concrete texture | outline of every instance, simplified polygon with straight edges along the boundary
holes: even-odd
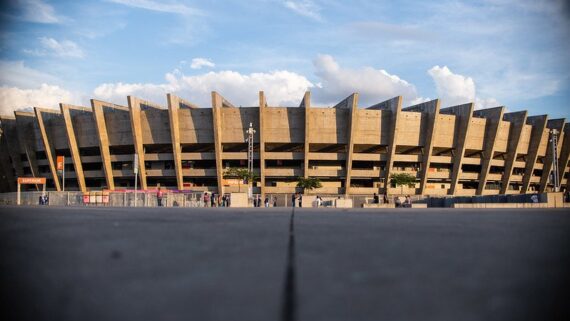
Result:
[[[60,208],[0,207],[0,289],[4,319],[17,320],[377,320],[547,320],[568,319],[570,312],[565,304],[570,293],[570,251],[570,216],[568,210],[499,209],[486,211],[462,209],[386,209],[340,210],[296,209],[293,217],[290,209],[210,209]]]

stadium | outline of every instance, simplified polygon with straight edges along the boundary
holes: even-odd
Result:
[[[69,191],[127,190],[135,188],[135,155],[137,156],[139,188],[145,190],[159,187],[172,190],[208,191],[218,193],[237,192],[242,182],[224,176],[227,169],[248,167],[248,158],[253,158],[253,170],[258,178],[253,184],[253,194],[289,194],[302,191],[296,186],[298,177],[318,177],[323,185],[313,193],[332,195],[370,195],[374,194],[447,195],[460,196],[541,193],[553,190],[555,183],[552,173],[558,171],[560,189],[566,190],[568,183],[570,144],[570,124],[563,119],[548,119],[547,115],[529,116],[526,111],[511,112],[502,107],[475,110],[473,103],[442,108],[438,99],[403,108],[401,96],[370,106],[359,106],[357,92],[332,107],[312,106],[309,91],[300,100],[299,106],[285,107],[268,106],[264,92],[259,92],[259,106],[237,107],[217,93],[212,91],[212,107],[197,106],[172,94],[167,95],[168,106],[160,106],[129,95],[126,107],[93,99],[90,107],[61,104],[59,110],[35,107],[32,111],[17,111],[11,116],[1,116],[0,164],[3,178],[0,188],[3,192],[16,191],[17,177],[46,177],[48,191]],[[389,178],[395,173],[407,173],[416,177],[416,183],[405,187],[395,186]],[[64,156],[65,170],[65,184],[57,168],[57,156]],[[254,130],[252,151],[248,147],[248,130],[251,126]],[[35,190],[35,185],[25,185],[23,190]]]

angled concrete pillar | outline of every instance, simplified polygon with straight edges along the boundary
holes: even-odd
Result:
[[[564,177],[567,172],[567,165],[570,158],[570,123],[565,123],[563,131],[563,142],[559,144],[560,155],[558,163],[558,171],[560,176],[560,180],[562,183]],[[567,190],[569,186],[568,181],[564,182]]]
[[[36,139],[40,139],[42,137],[36,138],[34,126],[38,126],[37,122],[34,112],[23,112],[15,111],[14,114],[16,119],[18,140],[20,144],[20,151],[25,151],[26,157],[32,176],[39,177],[39,169],[37,163],[35,143],[36,145]],[[36,186],[37,190],[38,188],[37,184]]]
[[[428,118],[427,132],[425,132],[425,138],[422,161],[422,170],[420,176],[420,185],[419,194],[423,196],[427,181],[431,159],[435,134],[436,133],[440,110],[440,100],[436,99],[431,101],[408,107],[403,109],[403,111],[409,111],[426,113]]]
[[[181,156],[180,133],[179,114],[180,98],[168,92],[167,96],[170,128],[174,160],[177,185],[178,190],[184,190],[183,182],[182,163]]]
[[[50,142],[46,131],[44,122],[42,112],[54,112],[53,110],[49,110],[36,107],[34,107],[34,110],[40,131],[41,137],[43,143],[46,156],[52,176],[56,190],[57,191],[61,191],[61,187],[55,164],[56,161],[55,158],[56,157],[54,148]]]
[[[473,103],[459,105],[445,108],[440,110],[440,114],[448,114],[455,115],[455,135],[453,145],[454,150],[453,157],[453,165],[451,175],[451,181],[450,188],[448,192],[449,195],[455,195],[457,192],[457,186],[462,170],[462,165],[466,148],[466,141],[473,115],[474,107]]]
[[[79,109],[84,110],[87,108],[77,107],[60,103],[60,109],[63,116],[70,151],[76,175],[76,178],[81,192],[87,192],[84,173],[83,169],[79,150],[75,133],[73,126],[73,122],[70,113],[70,109]]]
[[[511,124],[507,148],[507,153],[505,161],[504,172],[502,179],[500,194],[506,194],[511,179],[514,166],[518,155],[518,151],[523,130],[527,117],[527,111],[518,111],[520,112],[504,113],[503,119],[510,122]]]
[[[140,118],[141,108],[141,100],[137,98],[132,96],[127,97],[130,114],[131,125],[133,137],[133,141],[135,149],[135,153],[138,155],[139,165],[139,174],[141,189],[146,190],[147,188],[146,176],[145,157],[143,140],[141,124]]]
[[[542,115],[538,116],[531,116],[527,118],[527,124],[532,125],[531,137],[530,139],[528,151],[525,164],[525,170],[523,178],[523,183],[521,189],[521,193],[523,194],[527,192],[530,185],[531,178],[534,170],[538,154],[538,150],[541,142],[544,131],[546,128],[548,117],[547,115]]]
[[[311,104],[310,93],[308,90],[304,95],[303,99],[300,105],[300,108],[304,108],[305,112],[305,128],[304,151],[304,170],[303,172],[304,178],[308,178],[309,164],[309,151],[310,151],[309,147],[310,143],[309,139],[310,135],[309,136],[310,130],[310,112]]]
[[[261,185],[260,190],[261,198],[265,200],[265,142],[264,117],[267,106],[266,98],[263,91],[259,91],[259,140],[260,146],[259,150],[260,172],[260,183]]]
[[[399,129],[399,121],[400,115],[402,111],[402,96],[398,96],[391,99],[377,104],[369,107],[366,109],[376,109],[389,111],[391,114],[391,127],[389,131],[390,132],[389,143],[387,150],[387,158],[385,170],[384,186],[384,190],[387,195],[387,193],[391,174],[393,166],[395,151],[396,153],[396,138],[398,137]]]
[[[544,193],[548,184],[549,179],[554,159],[551,146],[549,141],[547,149],[545,160],[540,181],[539,193]],[[558,146],[557,157],[559,157],[561,149],[560,148],[563,144],[564,137],[563,132],[564,125],[565,123],[565,119],[553,119],[547,121],[547,129],[554,129],[558,131]]]
[[[213,125],[215,148],[216,168],[218,188],[218,193],[223,195],[223,181],[222,146],[222,108],[224,104],[224,99],[221,95],[214,91],[212,94],[212,105]]]
[[[486,118],[485,133],[483,152],[482,151],[481,170],[479,176],[479,182],[477,190],[477,195],[482,195],[485,188],[495,149],[498,134],[505,108],[502,106],[493,108],[478,110],[474,111],[475,116]]]
[[[23,170],[22,163],[20,155],[20,143],[18,139],[16,119],[14,116],[0,116],[0,120],[2,127],[2,136],[6,139],[7,145],[7,149],[11,162],[16,177],[23,177]]]
[[[350,189],[352,169],[352,165],[354,146],[354,139],[357,121],[356,120],[358,109],[357,105],[358,103],[358,93],[354,93],[348,97],[332,108],[343,109],[349,109],[349,117],[347,127],[347,137],[346,162],[345,169],[346,167],[345,188],[345,196],[351,193]]]
[[[107,186],[109,190],[115,190],[111,159],[109,145],[109,139],[106,124],[104,113],[103,106],[113,106],[113,104],[104,103],[104,102],[92,99],[91,102],[92,107],[93,115],[96,125],[98,135],[100,151],[103,167],[106,179]]]

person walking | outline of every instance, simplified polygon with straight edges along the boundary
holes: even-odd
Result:
[[[322,203],[322,198],[321,200],[320,196],[317,196],[316,198],[316,202],[317,208],[321,207]]]
[[[204,207],[209,207],[209,194],[206,192],[204,192],[203,200],[204,204]]]
[[[269,198],[267,195],[264,200],[264,205],[267,209],[269,206]]]
[[[379,204],[379,197],[375,192],[373,198],[373,203],[375,204]]]
[[[298,201],[298,207],[301,208],[302,206],[302,194],[299,194]]]
[[[389,202],[389,198],[388,200],[387,194],[384,194],[383,199],[384,204],[388,204]]]
[[[272,198],[273,202],[273,207],[277,207],[277,199],[274,195]]]
[[[162,191],[160,186],[158,186],[157,193],[157,203],[159,207],[160,207],[164,206],[162,204],[162,200],[163,196]]]
[[[292,194],[291,199],[291,203],[293,208],[295,207],[296,203],[296,194]]]

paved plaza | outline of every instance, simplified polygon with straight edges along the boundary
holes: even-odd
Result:
[[[0,207],[0,289],[4,320],[305,320],[555,320],[569,317],[567,302],[570,295],[570,213],[568,209],[536,210],[401,209],[377,210],[296,209],[293,214],[291,208],[252,209],[110,208]]]

